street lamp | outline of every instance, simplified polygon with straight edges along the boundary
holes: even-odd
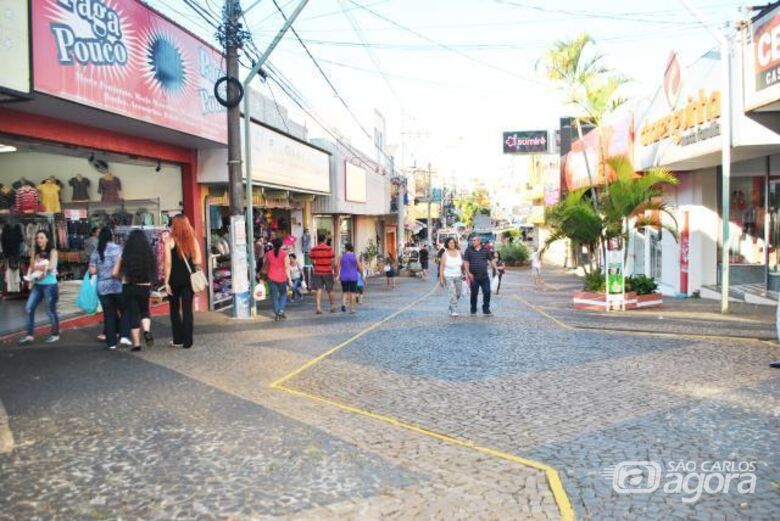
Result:
[[[721,313],[728,313],[729,291],[729,254],[730,196],[732,118],[731,107],[730,44],[727,37],[708,25],[698,10],[691,5],[688,0],[679,0],[686,8],[713,37],[720,44],[721,66],[721,115],[720,119],[722,148],[722,238],[721,265]]]

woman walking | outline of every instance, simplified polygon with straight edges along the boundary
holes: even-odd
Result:
[[[395,289],[395,281],[396,273],[395,264],[395,260],[391,254],[388,254],[384,268],[385,273],[386,277],[386,288],[391,289]]]
[[[147,347],[153,347],[154,340],[150,330],[151,326],[149,303],[152,282],[157,278],[157,269],[155,256],[151,246],[144,232],[140,230],[133,230],[129,235],[119,260],[116,264],[113,273],[114,277],[122,279],[122,312],[127,314],[131,331],[132,351],[141,351],[141,329]]]
[[[506,265],[502,258],[501,253],[496,249],[493,254],[493,259],[494,257],[496,267],[493,273],[493,277],[498,277],[497,288],[494,294],[498,295],[500,291],[502,279],[506,269]]]
[[[59,319],[57,309],[58,296],[57,265],[58,256],[57,251],[53,246],[49,233],[43,230],[36,232],[34,250],[30,257],[30,264],[25,278],[31,285],[30,292],[26,306],[27,320],[27,335],[20,340],[20,344],[28,344],[34,342],[35,316],[36,308],[40,302],[45,300],[46,309],[51,325],[51,334],[45,339],[45,343],[53,343],[59,341]]]
[[[265,254],[264,261],[264,271],[267,275],[272,297],[274,309],[274,320],[278,321],[282,319],[286,319],[285,310],[287,299],[287,286],[292,284],[290,273],[290,260],[288,255],[282,248],[283,243],[281,239],[275,238],[272,242],[273,248]]]
[[[127,323],[127,317],[120,313],[122,308],[122,282],[113,275],[114,271],[122,252],[121,247],[113,242],[113,234],[110,227],[104,227],[99,233],[96,249],[91,255],[89,268],[91,274],[97,276],[97,291],[104,317],[104,340],[108,349],[113,350],[117,348],[117,337],[127,334],[120,325]]]
[[[337,271],[338,277],[341,282],[343,296],[341,309],[344,313],[348,304],[351,315],[355,313],[357,288],[359,275],[362,271],[362,267],[361,263],[354,252],[354,248],[351,243],[347,243],[344,247],[345,251],[339,259],[337,266]]]
[[[199,269],[202,263],[202,257],[200,248],[195,238],[194,230],[188,218],[182,214],[174,216],[171,222],[171,233],[164,250],[164,278],[166,290],[169,296],[169,312],[172,330],[172,337],[171,346],[176,347],[191,348],[193,344],[193,329],[194,325],[193,310],[193,304],[194,294],[190,277],[194,270]]]
[[[455,317],[459,316],[459,301],[462,293],[463,283],[463,278],[465,274],[462,255],[455,239],[451,237],[446,239],[445,244],[445,251],[441,257],[439,267],[439,281],[441,286],[447,288],[449,293],[449,310],[450,316]]]

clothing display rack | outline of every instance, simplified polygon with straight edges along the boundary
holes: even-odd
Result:
[[[22,280],[22,274],[27,271],[30,253],[34,247],[34,238],[38,231],[46,230],[57,244],[57,239],[54,229],[55,215],[50,213],[44,214],[10,214],[0,214],[0,239],[3,246],[0,250],[0,283],[3,299],[8,298],[25,297],[29,291],[27,284]],[[3,236],[7,234],[12,234],[13,238]],[[13,252],[7,251],[11,247]]]
[[[168,237],[169,231],[165,226],[154,226],[132,225],[130,226],[118,226],[114,228],[114,240],[118,245],[123,245],[130,233],[135,230],[140,230],[144,232],[151,245],[156,258],[157,268],[157,280],[153,282],[153,289],[158,288],[162,285],[164,277],[164,252],[166,238]]]

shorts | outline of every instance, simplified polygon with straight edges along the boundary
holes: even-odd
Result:
[[[342,291],[345,293],[356,293],[358,289],[357,286],[357,281],[341,281]]]
[[[390,270],[385,272],[387,278],[392,278],[396,276],[395,271],[396,270],[391,269]]]
[[[314,290],[319,290],[324,289],[329,292],[333,291],[334,285],[334,278],[332,274],[313,274],[311,281],[311,288]]]
[[[421,269],[424,270],[428,270],[429,268],[429,264],[428,260],[424,260],[426,261],[421,261]]]

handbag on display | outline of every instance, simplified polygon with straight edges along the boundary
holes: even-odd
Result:
[[[186,257],[184,257],[184,261],[190,274],[190,280],[192,289],[194,293],[199,293],[205,290],[208,286],[208,282],[206,277],[202,271],[197,269],[193,271]]]

